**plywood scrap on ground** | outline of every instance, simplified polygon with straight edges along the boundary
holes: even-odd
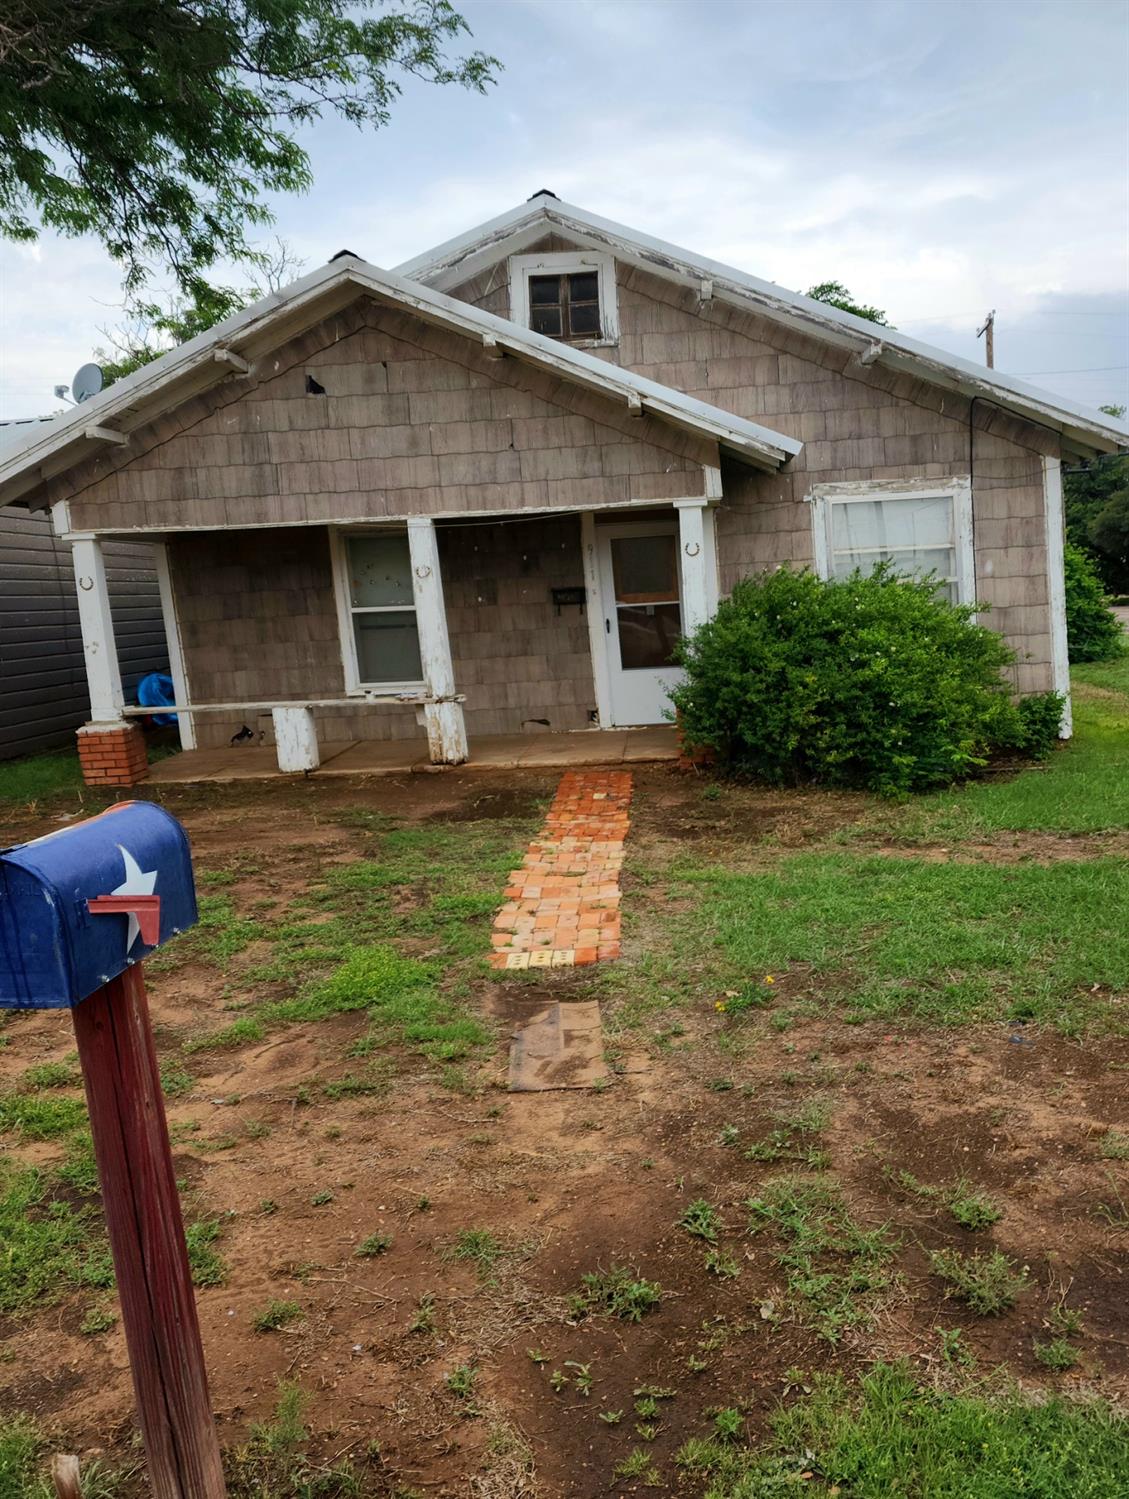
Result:
[[[589,1088],[610,1078],[604,1058],[602,1030],[598,1004],[592,1000],[572,1003],[553,1002],[537,1008],[513,1035],[510,1054],[508,1091],[539,1091],[570,1088]]]

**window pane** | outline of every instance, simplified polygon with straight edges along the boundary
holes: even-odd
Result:
[[[919,548],[952,545],[952,501],[946,496],[916,497],[832,503],[832,545],[835,550],[856,550],[906,547]]]
[[[354,625],[360,682],[367,684],[420,682],[422,671],[416,622],[414,610],[354,615]]]
[[[679,599],[675,537],[671,533],[613,538],[611,545],[616,602],[631,603],[661,602]]]
[[[578,305],[574,304],[570,305],[570,332],[575,336],[585,336],[598,337],[600,333],[600,325],[599,308],[596,303]]]
[[[560,276],[534,276],[529,278],[529,292],[531,306],[551,304],[560,304]]]
[[[569,301],[574,302],[598,302],[598,276],[596,272],[572,274],[568,279],[569,285]]]
[[[617,608],[617,618],[621,665],[624,670],[637,669],[655,669],[671,664],[674,646],[681,633],[681,613],[679,603]]]
[[[834,557],[833,576],[841,578],[847,576],[856,569],[868,575],[878,562],[889,561],[896,572],[909,576],[934,572],[941,578],[955,577],[955,553],[951,547],[919,550],[851,551],[837,552]]]
[[[351,603],[356,607],[390,606],[399,605],[414,607],[409,550],[406,534],[396,533],[383,536],[348,537],[347,541]]]
[[[560,337],[562,332],[561,310],[558,304],[550,306],[536,306],[531,308],[531,330],[553,337]]]

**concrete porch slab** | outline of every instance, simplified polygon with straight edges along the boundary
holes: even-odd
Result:
[[[467,771],[531,768],[557,769],[561,767],[677,760],[679,749],[675,728],[663,725],[636,729],[478,737],[470,741],[470,759],[456,770]],[[188,751],[169,756],[151,765],[147,784],[183,784],[284,778],[285,773],[279,771],[273,746],[252,745]],[[322,764],[313,776],[398,775],[446,770],[429,763],[425,741],[393,741],[330,742],[321,747]]]

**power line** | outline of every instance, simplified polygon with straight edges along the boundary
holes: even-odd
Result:
[[[1093,367],[1086,368],[1033,371],[1011,371],[1012,374],[1024,376],[1039,375],[1049,375],[1114,372],[1129,369],[1129,364],[1119,366]]]

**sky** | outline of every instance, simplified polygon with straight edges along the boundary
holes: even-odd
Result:
[[[977,361],[984,357],[975,329],[996,310],[996,366],[1081,404],[1129,403],[1129,0],[577,0],[459,0],[477,47],[498,56],[505,68],[486,96],[407,81],[388,128],[363,134],[335,119],[323,120],[302,135],[316,181],[307,196],[272,200],[277,232],[309,271],[344,247],[388,268],[512,207],[544,186],[591,211],[796,290],[834,278],[912,337]],[[0,418],[29,417],[60,409],[52,388],[70,379],[121,320],[120,274],[96,242],[45,237],[31,248],[0,241]],[[239,273],[219,267],[215,279],[239,285]]]

